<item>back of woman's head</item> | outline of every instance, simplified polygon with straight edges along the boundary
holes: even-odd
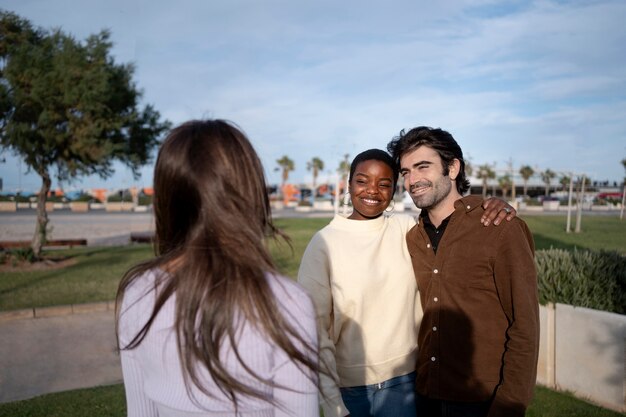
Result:
[[[259,244],[265,234],[272,231],[264,174],[260,160],[246,136],[232,124],[221,120],[190,121],[172,130],[161,147],[155,167],[154,180],[154,204],[156,223],[157,251],[160,256],[185,247],[219,248],[238,252],[243,244]]]
[[[242,132],[230,123],[221,120],[189,121],[172,130],[160,148],[154,173],[154,204],[156,227],[156,258],[133,268],[126,273],[118,288],[117,305],[121,304],[126,289],[146,271],[163,270],[154,286],[158,289],[154,308],[145,325],[124,349],[132,349],[141,344],[160,310],[171,296],[176,296],[175,325],[177,340],[186,380],[208,393],[209,389],[200,382],[197,365],[203,364],[219,388],[235,402],[238,395],[264,396],[258,391],[232,376],[220,359],[220,348],[224,343],[237,341],[238,324],[242,318],[289,355],[296,362],[310,369],[318,370],[315,349],[304,340],[278,308],[268,280],[275,268],[264,240],[265,236],[280,234],[272,224],[262,165],[250,142]]]

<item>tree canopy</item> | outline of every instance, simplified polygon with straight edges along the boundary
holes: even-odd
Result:
[[[320,171],[324,170],[324,162],[318,157],[314,157],[310,160],[312,161],[307,162],[307,170],[312,171],[313,181],[313,196],[315,196],[316,188],[316,181]]]
[[[523,193],[525,198],[527,195],[527,187],[528,181],[535,173],[534,169],[530,166],[529,165],[525,165],[520,168],[519,172],[523,179]]]
[[[498,178],[498,183],[502,191],[503,200],[507,198],[508,192],[511,188],[513,184],[511,177],[508,173],[505,175]]]
[[[33,242],[33,250],[39,255],[47,221],[44,204],[54,174],[61,182],[71,180],[79,176],[95,174],[105,178],[113,174],[113,162],[117,160],[128,166],[137,178],[141,166],[149,162],[160,136],[169,126],[168,121],[161,121],[159,113],[149,104],[140,109],[139,102],[142,94],[133,81],[134,68],[132,64],[117,64],[111,56],[110,32],[105,31],[89,36],[83,43],[58,29],[50,30],[36,28],[28,21],[10,12],[0,10],[0,147],[13,151],[23,159],[28,167],[43,179],[38,204],[38,225]]]
[[[283,155],[281,158],[276,161],[280,170],[281,170],[281,174],[282,186],[284,187],[285,183],[287,182],[289,177],[289,173],[295,169],[294,161],[290,159],[287,155]]]
[[[551,170],[549,169],[544,170],[546,171],[541,172],[541,177],[546,186],[545,189],[545,195],[547,196],[549,195],[551,182],[556,176],[557,174]]]

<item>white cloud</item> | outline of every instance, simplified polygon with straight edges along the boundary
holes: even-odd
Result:
[[[579,166],[597,178],[619,179],[624,176],[620,161],[624,156],[626,86],[624,45],[626,41],[626,3],[620,0],[593,1],[447,1],[426,3],[407,1],[389,3],[346,1],[291,2],[286,0],[256,1],[151,1],[5,0],[5,6],[45,27],[60,26],[80,38],[106,27],[111,28],[117,62],[136,61],[136,82],[145,91],[144,99],[175,123],[200,116],[233,119],[248,133],[263,159],[271,181],[279,181],[273,171],[275,160],[286,154],[296,161],[295,179],[307,179],[306,161],[319,155],[333,171],[344,153],[354,154],[369,147],[383,147],[400,129],[422,124],[441,127],[452,132],[476,163],[506,160],[564,170]],[[0,176],[15,175],[6,165],[0,165]],[[601,146],[590,145],[589,138],[603,141]]]

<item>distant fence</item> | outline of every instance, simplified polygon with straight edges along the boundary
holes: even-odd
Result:
[[[537,381],[547,387],[574,392],[576,396],[590,400],[598,404],[621,412],[626,411],[626,316],[607,312],[561,304],[550,305],[540,307],[541,334]]]

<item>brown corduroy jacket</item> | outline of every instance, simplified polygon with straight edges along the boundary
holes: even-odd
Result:
[[[457,201],[452,215],[435,254],[421,222],[408,232],[407,241],[419,289],[424,314],[418,337],[419,351],[416,389],[420,394],[436,399],[471,402],[492,400],[489,416],[523,416],[532,396],[536,379],[539,333],[537,283],[532,235],[524,222],[518,218],[493,226],[484,227],[480,222],[482,197],[468,196]]]

